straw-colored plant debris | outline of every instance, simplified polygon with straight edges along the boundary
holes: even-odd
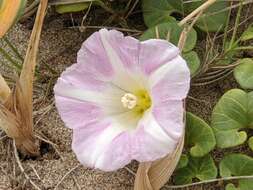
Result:
[[[12,92],[10,90],[7,84],[1,75],[0,79],[1,85],[0,92],[1,97],[0,112],[0,126],[6,133],[9,137],[14,139],[17,147],[22,153],[35,156],[39,154],[39,149],[38,144],[35,139],[33,132],[33,92],[33,88],[34,72],[35,68],[40,36],[44,18],[46,12],[47,6],[47,0],[42,0],[37,13],[36,19],[29,43],[28,49],[26,55],[20,77],[17,81],[15,87]]]

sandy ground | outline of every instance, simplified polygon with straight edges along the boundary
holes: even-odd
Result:
[[[45,80],[41,79],[36,82],[35,93],[35,129],[41,136],[57,145],[57,150],[51,144],[50,146],[45,144],[41,147],[43,155],[35,160],[22,158],[22,164],[26,173],[42,190],[61,189],[65,190],[69,189],[74,190],[129,190],[133,189],[134,175],[126,169],[122,169],[116,172],[106,173],[85,168],[79,164],[71,150],[71,130],[64,127],[64,125],[56,111],[53,101],[52,88],[49,84],[50,78],[45,77]],[[92,31],[81,32],[77,30],[64,28],[61,21],[47,19],[42,34],[39,57],[39,65],[40,72],[45,74],[45,76],[49,76],[47,71],[42,63],[46,63],[58,73],[76,61],[76,53],[84,40]],[[21,174],[13,154],[10,140],[6,138],[2,139],[0,135],[0,190],[7,190],[16,189],[20,190],[27,189],[31,190],[35,189],[28,181],[23,174]],[[227,79],[222,85],[219,83],[204,87],[192,88],[187,104],[187,110],[196,114],[208,121],[210,118],[210,113],[218,98],[227,90],[235,86],[234,81]],[[9,34],[9,38],[20,50],[24,56],[25,50],[30,33],[29,27],[18,24]],[[9,76],[13,75],[12,71],[5,66],[0,64],[1,72]],[[197,187],[196,189],[202,189],[209,190],[220,189],[220,187],[214,185],[205,188]],[[136,170],[136,162],[127,167],[134,171]],[[68,174],[72,169],[72,174]],[[57,186],[58,182],[61,185]]]

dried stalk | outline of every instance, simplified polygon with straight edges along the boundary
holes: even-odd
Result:
[[[0,75],[0,104],[1,102],[3,103],[10,95],[11,91],[9,87],[5,81],[1,74]]]
[[[11,94],[7,96],[8,98],[4,99],[1,104],[0,109],[0,126],[6,133],[10,137],[14,139],[17,147],[22,153],[30,155],[38,155],[39,150],[34,137],[33,130],[33,114],[32,116],[33,108],[32,98],[33,94],[33,82],[36,63],[36,59],[38,50],[40,36],[45,15],[47,7],[47,0],[41,0],[38,10],[35,22],[29,43],[28,48],[21,73],[20,78],[17,80],[15,88]],[[8,92],[8,89],[3,92],[1,87],[0,94]],[[4,86],[4,81],[0,83]]]
[[[187,22],[193,18],[198,14],[201,12],[202,12],[218,0],[208,0],[199,7],[192,12],[182,20],[179,22],[179,25],[182,26],[187,23]]]

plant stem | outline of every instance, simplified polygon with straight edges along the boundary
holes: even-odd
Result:
[[[11,42],[9,41],[7,37],[5,37],[3,38],[5,42],[15,54],[17,58],[19,58],[23,63],[24,60],[20,53],[18,52],[17,48],[13,46]]]
[[[235,24],[231,40],[230,41],[229,48],[227,49],[231,49],[234,43],[238,27],[238,26],[240,19],[241,12],[243,5],[242,7],[243,3],[242,5],[242,0],[240,2],[240,4],[237,14],[235,22]]]
[[[0,54],[2,54],[4,58],[5,57],[18,71],[19,72],[20,72],[22,67],[21,66],[21,65],[12,58],[8,53],[9,52],[6,52],[1,46],[0,48]]]
[[[253,179],[253,178],[252,174],[251,176],[240,176],[226,177],[222,178],[214,179],[203,181],[198,182],[189,184],[181,185],[176,185],[168,186],[168,185],[164,187],[175,189],[183,188],[199,185],[210,183],[218,182],[223,181],[237,180],[242,179]]]
[[[244,46],[240,47],[234,48],[234,50],[252,50],[253,48],[253,46]]]
[[[229,9],[229,13],[227,18],[226,23],[224,34],[223,41],[223,49],[221,50],[225,51],[226,45],[227,35],[229,24],[231,13],[232,9]],[[230,8],[232,4],[233,3],[230,3]]]
[[[191,19],[197,15],[199,13],[203,11],[213,4],[214,2],[215,4],[216,0],[208,0],[199,7],[192,12],[182,20],[179,22],[179,26],[181,26],[185,24]]]

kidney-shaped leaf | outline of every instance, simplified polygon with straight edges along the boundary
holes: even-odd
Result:
[[[248,27],[243,33],[240,39],[242,40],[240,41],[245,41],[253,39],[253,25],[252,25]]]
[[[226,189],[224,190],[252,190],[253,188],[253,180],[247,179],[242,179],[238,181],[238,185],[237,188],[234,184],[230,183],[226,185]]]
[[[226,9],[228,6],[228,2],[224,1],[218,1],[213,4],[207,9],[206,9],[202,15],[198,20],[196,24],[201,30],[206,31],[214,32],[215,31],[222,30],[224,27],[225,26],[228,15],[228,11]],[[190,1],[186,3],[184,3],[184,9],[186,13],[187,14],[188,14],[197,8],[207,0],[201,0],[199,1]]]
[[[157,25],[157,24],[167,22],[174,18],[170,16],[171,14],[176,12],[181,13],[182,11],[182,1],[161,0],[160,0],[142,0],[142,6],[144,21],[147,26],[150,27]]]
[[[216,178],[217,174],[217,169],[214,162],[212,157],[209,154],[205,156],[200,158],[192,157],[189,158],[189,161],[187,166],[177,170],[175,173],[174,182],[177,184],[182,184],[191,183],[193,179],[197,178],[198,179],[202,181]]]
[[[248,139],[248,144],[251,150],[253,151],[253,136]]]
[[[186,118],[186,146],[191,147],[190,152],[191,156],[197,157],[201,157],[205,155],[211,151],[215,146],[216,142],[215,137],[211,128],[207,123],[200,118],[193,114],[189,112],[188,111]]]
[[[188,164],[189,160],[187,155],[186,154],[182,154],[178,163],[176,169],[180,169],[186,167]]]
[[[242,88],[247,89],[253,89],[253,60],[249,58],[245,58],[240,60],[240,64],[234,69],[234,76],[236,80],[240,85]]]
[[[223,148],[231,147],[239,145],[245,142],[247,138],[247,133],[244,131],[238,131],[244,128],[253,127],[253,92],[247,93],[242,90],[238,89],[232,89],[223,95],[216,105],[213,111],[212,116],[212,126],[214,133],[216,137],[217,145],[218,147]]]
[[[0,0],[0,38],[4,36],[4,35],[10,28],[12,26],[22,13],[24,9],[26,4],[26,0]]]
[[[220,163],[219,167],[220,171],[220,175],[223,177],[238,176],[249,176],[253,174],[253,158],[250,157],[242,154],[232,154],[225,156],[221,162]],[[236,186],[232,184],[228,184],[226,187],[226,190],[252,190],[253,188],[253,180],[247,179],[241,179],[238,184],[238,188],[236,188]]]
[[[182,31],[183,29],[179,26],[178,25],[176,21],[170,21],[172,22],[163,23],[151,28],[144,32],[142,36],[141,35],[140,40],[145,40],[152,39],[156,38],[165,39],[169,41],[175,45],[177,45]],[[193,28],[189,33],[184,46],[183,52],[187,52],[191,50],[195,47],[197,39],[197,35],[195,30]]]
[[[197,72],[200,66],[200,60],[197,53],[195,51],[191,51],[186,53],[185,53],[182,55],[184,59],[185,59],[190,70],[190,72],[192,76]]]

